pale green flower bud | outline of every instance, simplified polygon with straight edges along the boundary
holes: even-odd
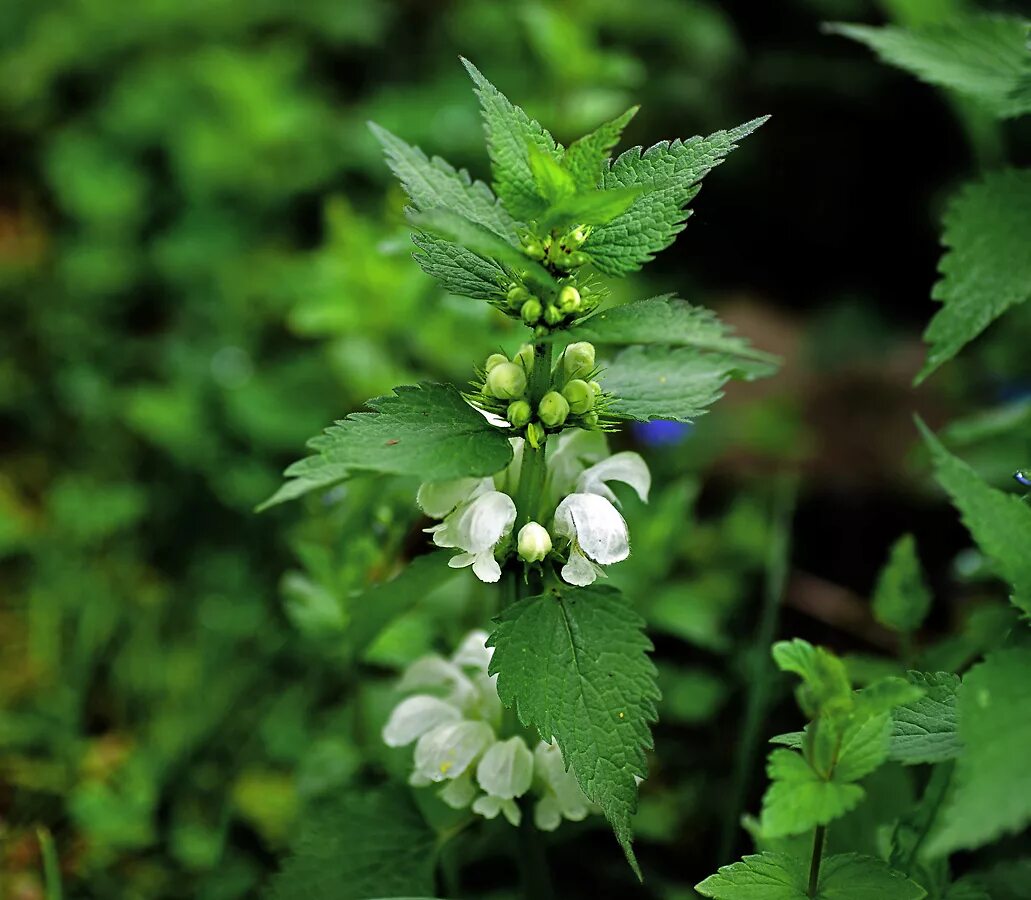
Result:
[[[487,373],[493,370],[496,366],[509,362],[508,358],[504,354],[498,353],[493,353],[487,359],[484,368]]]
[[[581,378],[589,374],[595,369],[595,347],[590,342],[576,342],[567,346],[563,356],[563,366],[568,379]]]
[[[538,299],[532,297],[521,306],[520,314],[524,322],[530,325],[536,324],[540,319],[543,312],[543,307]]]
[[[506,361],[495,366],[487,375],[487,386],[494,397],[504,400],[513,400],[518,399],[524,395],[527,387],[527,378],[522,366]]]
[[[567,383],[562,392],[569,405],[571,412],[577,415],[582,415],[590,411],[594,404],[595,398],[594,392],[588,383],[580,379],[574,379]]]
[[[528,424],[532,417],[532,409],[529,403],[524,400],[519,400],[511,403],[507,410],[506,418],[511,425],[516,428],[521,428]]]
[[[531,563],[543,561],[552,550],[552,540],[547,530],[537,522],[529,522],[521,528],[518,534],[518,555],[524,562]]]
[[[529,344],[523,344],[513,358],[513,361],[521,365],[528,374],[532,373],[534,367],[535,353],[533,345]]]
[[[570,411],[570,407],[566,399],[559,392],[551,391],[544,395],[538,406],[538,415],[545,426],[554,428],[563,425]]]
[[[573,313],[579,310],[581,306],[581,296],[577,288],[571,285],[564,285],[559,292],[557,303],[560,310],[565,313]]]
[[[533,449],[540,449],[541,445],[545,439],[546,433],[543,427],[540,423],[535,421],[530,423],[526,429],[526,438]]]
[[[563,317],[563,313],[555,306],[550,303],[545,310],[544,315],[545,322],[550,325],[555,325],[562,321]]]
[[[579,247],[586,241],[587,233],[583,226],[578,226],[571,231],[567,238],[567,244],[575,247]]]
[[[597,412],[591,411],[584,415],[583,420],[585,425],[592,428],[597,426],[599,423],[599,417]]]
[[[540,242],[532,239],[525,242],[523,246],[523,252],[532,259],[537,260],[543,259],[546,255],[546,251]]]
[[[529,292],[525,287],[517,285],[512,287],[507,293],[508,306],[514,310],[518,310],[531,296]]]
[[[569,254],[567,264],[569,268],[572,268],[584,265],[590,260],[589,255],[581,251],[574,251]]]
[[[603,394],[603,389],[598,381],[593,380],[589,382],[590,388],[594,394],[595,400]]]

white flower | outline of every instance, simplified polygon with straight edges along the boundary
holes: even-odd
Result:
[[[467,666],[479,669],[486,673],[494,651],[492,647],[487,647],[486,642],[488,638],[487,632],[478,629],[471,632],[465,637],[451,658],[454,663],[461,666]]]
[[[492,490],[492,478],[469,478],[423,483],[418,490],[416,500],[418,505],[427,516],[439,519],[444,518],[458,506],[468,502],[486,491]]]
[[[547,831],[553,831],[560,825],[562,820],[580,821],[596,809],[583,792],[572,772],[566,770],[561,753],[557,745],[540,742],[534,750],[534,775],[542,794],[535,807],[534,820],[537,828]]]
[[[434,782],[457,778],[495,741],[494,730],[483,721],[464,720],[439,726],[422,735],[417,742],[414,756],[415,768],[418,773]]]
[[[509,800],[521,796],[530,788],[533,772],[533,755],[522,738],[517,736],[505,741],[500,741],[491,746],[480,760],[476,772],[476,778],[481,788],[490,796]]]
[[[472,565],[474,573],[482,581],[491,583],[499,581],[501,573],[500,566],[494,556],[495,548],[510,533],[516,518],[516,508],[511,496],[500,492],[491,490],[478,496],[470,502],[460,506],[445,518],[444,522],[428,530],[437,546],[448,548],[457,548],[466,551],[450,559],[449,565],[454,568]]]
[[[618,481],[626,484],[632,488],[643,502],[647,502],[651,483],[651,474],[643,458],[637,453],[627,451],[615,454],[599,462],[582,472],[576,482],[576,492],[581,493],[593,493],[605,498],[614,504],[618,503],[616,496],[605,482]]]
[[[488,819],[494,819],[501,811],[512,826],[518,826],[521,821],[521,811],[516,803],[510,799],[503,799],[488,795],[482,795],[472,804],[472,811]]]
[[[552,550],[552,540],[547,530],[537,522],[529,522],[521,528],[518,534],[517,543],[518,554],[521,559],[528,563],[543,561]]]
[[[562,578],[569,584],[580,586],[592,584],[598,576],[604,574],[600,566],[622,561],[629,556],[629,540],[626,522],[612,503],[604,497],[593,493],[575,493],[565,497],[556,510],[553,531],[557,536],[566,538],[570,541],[568,561],[561,571]]]
[[[439,698],[428,695],[416,695],[406,699],[394,709],[383,731],[384,742],[391,747],[399,747],[408,745],[429,731],[441,725],[460,721],[462,717],[461,712],[457,707]]]

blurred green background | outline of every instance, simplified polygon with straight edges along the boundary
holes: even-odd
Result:
[[[732,773],[728,755],[769,546],[772,486],[782,471],[801,476],[783,628],[867,657],[880,647],[864,601],[891,542],[915,529],[935,586],[949,599],[933,627],[977,641],[962,612],[977,587],[978,560],[953,558],[968,541],[911,461],[914,409],[934,424],[998,404],[1006,416],[1029,423],[1031,312],[1018,310],[918,393],[908,385],[923,360],[918,334],[931,313],[940,210],[951,188],[986,165],[1031,159],[1028,119],[1007,131],[819,29],[824,20],[920,22],[959,7],[953,0],[799,0],[774,4],[677,0],[544,2],[333,0],[4,0],[0,19],[0,898],[44,898],[36,827],[52,831],[68,898],[237,898],[257,895],[310,804],[399,767],[378,741],[395,671],[417,655],[486,622],[493,597],[460,577],[359,643],[347,626],[364,590],[425,549],[409,483],[356,483],[302,506],[253,515],[307,438],[369,397],[418,378],[465,381],[472,364],[521,337],[485,305],[445,295],[412,263],[400,196],[364,123],[370,119],[486,178],[479,114],[459,53],[565,142],[638,102],[627,145],[714,131],[769,112],[774,119],[708,178],[685,235],[646,272],[620,285],[619,300],[671,290],[716,308],[759,346],[786,356],[784,373],[767,384],[736,386],[721,408],[687,431],[644,429],[622,438],[650,454],[661,489],[648,512],[628,504],[637,553],[615,578],[640,599],[655,634],[665,694],[654,762],[637,824],[649,885],[634,889],[600,821],[560,830],[548,855],[567,896],[597,896],[598,885],[621,884],[643,896],[691,896],[688,886],[714,869],[720,802]],[[970,418],[953,429],[965,455],[997,480],[1031,459],[1030,433]],[[475,897],[505,881],[473,866],[462,890]],[[504,834],[489,829],[477,851],[503,858]]]

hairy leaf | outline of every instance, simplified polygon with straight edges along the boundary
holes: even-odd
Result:
[[[838,758],[833,777],[837,782],[854,782],[873,772],[887,760],[891,730],[891,715],[885,712],[872,716],[858,715],[844,729],[839,747]]]
[[[936,23],[913,29],[843,24],[830,25],[828,30],[860,42],[874,50],[882,61],[908,71],[927,83],[952,90],[971,98],[997,116],[1008,117],[1031,112],[1031,100],[1021,92],[1022,81],[1031,75],[1031,52],[1028,48],[1029,20],[1013,16],[964,16],[950,22]]]
[[[639,110],[639,106],[634,106],[618,117],[600,126],[596,130],[572,143],[566,150],[562,159],[563,164],[573,177],[578,191],[586,191],[597,187],[603,176],[611,151],[619,141],[623,131]]]
[[[443,288],[452,294],[487,300],[502,300],[505,295],[504,285],[511,282],[504,270],[498,265],[452,242],[423,233],[414,233],[411,238],[418,248],[413,254],[414,259],[427,274],[437,279]]]
[[[921,900],[926,894],[924,889],[879,859],[852,853],[829,856],[822,861],[817,889],[814,899],[808,895],[809,860],[778,853],[765,853],[743,857],[741,861],[724,867],[694,888],[700,895],[718,900]]]
[[[911,534],[905,534],[892,547],[888,561],[880,573],[873,597],[873,613],[878,622],[898,632],[909,633],[919,628],[930,609],[932,597],[924,579],[923,571],[917,554],[915,540]]]
[[[1020,831],[1031,822],[1031,693],[1031,649],[1015,648],[991,652],[965,675],[959,694],[958,709],[959,735],[964,750],[957,759],[954,780],[955,788],[942,817],[944,825],[927,840],[928,853],[937,854],[979,847],[1005,834]]]
[[[939,265],[941,276],[932,293],[933,298],[943,304],[926,329],[923,340],[929,345],[927,362],[917,378],[920,382],[977,336],[1008,309],[1031,299],[1031,178],[1031,169],[1013,169],[991,173],[982,180],[965,186],[950,204],[944,218],[943,242],[947,250]]]
[[[571,174],[567,171],[553,154],[543,152],[531,141],[527,148],[528,161],[534,178],[538,196],[548,203],[554,203],[576,193],[576,184]]]
[[[554,287],[557,282],[542,265],[526,256],[520,249],[482,226],[458,214],[443,208],[435,208],[420,211],[408,210],[408,220],[418,229],[463,247],[474,254],[497,261],[543,285]]]
[[[487,645],[496,647],[489,671],[498,675],[498,693],[508,707],[514,705],[523,724],[535,726],[544,740],[554,737],[587,796],[602,808],[635,871],[639,873],[631,845],[631,817],[637,806],[637,788],[634,776],[646,776],[645,750],[652,747],[650,723],[656,720],[656,671],[648,655],[652,645],[643,633],[643,622],[624,596],[608,587],[557,590],[509,605],[499,617]]]
[[[765,837],[773,838],[797,834],[811,830],[818,825],[824,825],[840,817],[858,805],[865,795],[863,788],[858,785],[832,779],[827,780],[814,770],[801,754],[789,749],[776,749],[770,754],[767,769],[771,782],[763,798],[761,818],[761,828]]]
[[[543,228],[552,228],[574,224],[598,225],[607,223],[626,211],[643,192],[639,187],[604,189],[569,196],[559,200],[541,214],[540,223]]]
[[[325,900],[359,900],[381,896],[425,896],[434,893],[435,838],[405,792],[385,788],[347,793],[332,793],[325,805],[315,808],[306,819],[291,854],[273,880],[268,896],[272,900],[299,900],[304,897]]]
[[[823,714],[846,710],[852,706],[852,690],[844,663],[836,656],[822,647],[816,647],[802,639],[775,643],[771,651],[774,660],[780,670],[796,674],[804,681],[798,692],[799,705],[810,718]]]
[[[639,146],[628,150],[613,161],[603,175],[601,185],[606,188],[641,186],[647,190],[626,212],[609,223],[594,230],[583,247],[599,270],[605,274],[619,276],[638,269],[671,243],[684,227],[689,214],[683,207],[697,194],[700,180],[737,147],[736,143],[760,127],[769,118],[763,116],[729,131],[719,131],[705,138],[694,137],[684,141],[663,141],[644,151]]]
[[[556,159],[560,159],[560,149],[552,137],[542,126],[513,104],[490,83],[471,62],[462,60],[476,86],[476,91],[481,103],[490,157],[492,162],[495,191],[511,215],[520,220],[529,220],[539,211],[540,205],[536,184],[529,160],[528,146],[532,145],[542,152]]]
[[[962,745],[959,739],[957,724],[956,699],[960,678],[956,675],[944,672],[934,673],[909,672],[909,681],[926,692],[920,699],[896,708],[893,712],[893,723],[889,759],[906,764],[937,763],[952,759],[959,755]]]
[[[922,422],[918,422],[932,455],[937,480],[950,496],[961,515],[963,522],[983,552],[993,561],[997,570],[1013,587],[1012,602],[1025,613],[1031,613],[1031,552],[1031,507],[1016,494],[1007,494],[988,485],[964,462],[951,454]]]
[[[368,401],[371,412],[353,413],[307,443],[317,453],[291,465],[284,473],[289,480],[263,505],[262,509],[336,483],[356,472],[371,472],[416,476],[426,481],[490,475],[505,467],[512,459],[512,450],[504,431],[488,423],[480,413],[467,403],[454,386],[424,383],[417,387],[396,387],[394,394]]]
[[[429,158],[417,147],[413,147],[375,123],[369,123],[370,129],[384,148],[389,166],[400,181],[415,208],[423,210],[439,207],[453,211],[505,238],[514,236],[514,225],[511,217],[484,183],[472,180],[466,170],[457,170],[440,157]]]

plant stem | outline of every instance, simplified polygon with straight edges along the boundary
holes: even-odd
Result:
[[[751,652],[752,656],[747,699],[735,768],[733,787],[723,823],[719,857],[720,861],[729,861],[733,850],[740,817],[747,799],[771,684],[769,650],[776,632],[780,605],[789,566],[790,530],[795,501],[796,487],[794,479],[783,478],[776,485],[772,503],[770,540],[767,555],[763,605]]]
[[[523,454],[518,487],[515,499],[517,511],[516,532],[538,515],[546,474],[545,460],[546,438],[536,450],[528,442],[524,442]],[[550,343],[538,343],[534,349],[534,366],[529,378],[528,393],[528,401],[535,412],[541,399],[550,387],[553,348]]]
[[[815,898],[817,894],[821,864],[825,841],[826,833],[826,825],[820,825],[815,829],[807,895],[811,898]]]
[[[924,792],[920,807],[923,814],[917,837],[909,852],[907,860],[902,869],[903,874],[910,876],[917,862],[919,852],[934,822],[948,792],[954,768],[954,761],[948,762],[935,766]]]

